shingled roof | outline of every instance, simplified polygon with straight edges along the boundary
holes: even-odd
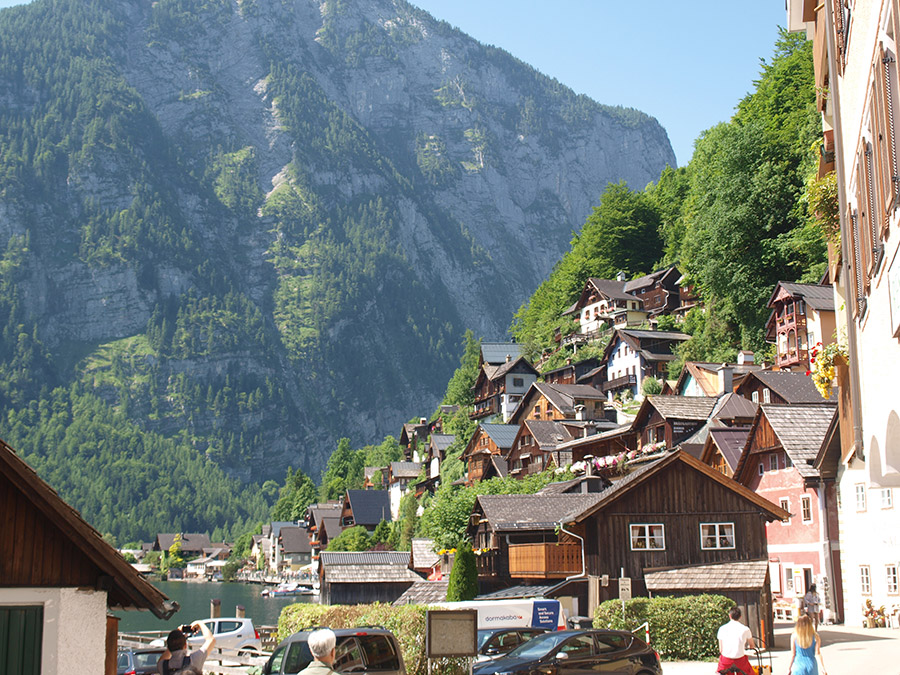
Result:
[[[628,300],[640,300],[637,297],[625,291],[626,281],[608,280],[592,277],[587,281],[593,286],[603,295],[611,299]]]
[[[635,424],[646,415],[648,415],[650,407],[654,408],[663,418],[684,420],[705,421],[711,416],[719,397],[697,397],[652,395],[646,396],[635,420]]]
[[[424,580],[418,580],[396,600],[391,604],[394,606],[400,606],[409,604],[418,605],[431,605],[446,601],[446,596],[449,584],[449,580],[430,581]]]
[[[553,530],[561,520],[578,513],[599,500],[602,493],[581,494],[483,495],[477,498],[485,517],[494,531],[539,530]]]
[[[564,414],[575,414],[575,400],[605,400],[607,396],[601,391],[588,385],[570,384],[552,384],[544,382],[535,382],[533,386],[555,407]]]
[[[768,560],[754,560],[685,567],[654,571],[644,570],[644,580],[648,591],[704,590],[708,591],[729,590],[756,590],[764,587],[768,565]]]
[[[324,578],[327,583],[378,583],[415,582],[423,578],[408,568],[410,553],[406,552],[380,551],[370,552],[321,552],[320,559],[324,572]]]
[[[391,476],[394,478],[416,478],[421,473],[422,463],[418,462],[391,462],[390,467]]]
[[[484,433],[502,450],[507,450],[512,447],[514,441],[518,430],[517,426],[509,424],[500,424],[484,423],[479,425]]]
[[[723,456],[730,469],[734,471],[737,467],[751,427],[743,427],[723,427],[711,429],[709,433],[712,440]]]
[[[819,311],[835,311],[834,298],[834,291],[832,285],[807,284],[781,281],[777,283],[767,306],[773,307],[780,287],[793,297],[803,299],[809,307]]]
[[[522,346],[512,342],[481,342],[481,358],[483,363],[497,365],[505,363],[508,355],[510,361],[517,359],[522,353]]]
[[[440,561],[440,557],[434,550],[434,540],[426,538],[413,538],[411,541],[411,560],[410,565],[415,569],[426,569],[434,567]]]
[[[181,533],[181,546],[183,551],[197,551],[202,552],[204,548],[209,548],[211,543],[208,535],[199,533]],[[176,534],[172,533],[161,533],[157,535],[157,541],[161,551],[163,550],[168,551],[174,543]]]
[[[455,441],[455,435],[445,434],[431,434],[431,444],[437,451],[443,452]]]
[[[353,519],[356,525],[375,526],[383,520],[390,522],[392,518],[389,493],[384,490],[347,490],[345,498],[348,503],[353,514]]]
[[[304,553],[309,553],[311,550],[308,533],[306,529],[298,526],[289,526],[287,527],[282,527],[280,533],[280,537],[282,544],[282,548],[285,554]]]
[[[553,449],[560,444],[573,439],[573,436],[565,425],[558,421],[552,420],[526,420],[524,423],[541,450],[548,450]]]
[[[802,373],[787,371],[779,371],[764,370],[751,372],[746,379],[756,378],[787,402],[793,404],[801,404],[805,403],[816,404],[828,403],[817,390],[811,378]],[[832,391],[831,402],[837,401],[837,387]]]
[[[833,404],[825,404],[803,405],[763,404],[754,423],[754,431],[757,427],[761,416],[766,418],[795,467],[803,478],[817,478],[820,474],[813,464],[837,412],[837,406]],[[741,460],[740,465],[748,461],[745,453]]]

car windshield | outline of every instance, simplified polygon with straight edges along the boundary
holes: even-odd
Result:
[[[542,658],[558,647],[563,642],[572,635],[570,634],[561,634],[557,632],[549,632],[535,637],[509,652],[507,656],[511,658]]]
[[[493,631],[489,630],[479,630],[477,634],[478,647],[479,651],[484,645],[493,633]]]
[[[147,668],[156,665],[163,651],[155,651],[153,652],[135,652],[134,654],[135,668]]]

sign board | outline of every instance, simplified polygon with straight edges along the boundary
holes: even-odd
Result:
[[[459,610],[430,610],[426,612],[426,658],[459,657],[473,657],[477,655],[477,610],[461,609]]]
[[[477,611],[479,629],[494,628],[529,627],[544,627],[550,630],[555,630],[565,625],[560,602],[554,599],[521,599],[519,600],[500,600],[435,603],[439,607],[449,609],[469,609]]]
[[[632,582],[631,578],[622,577],[618,579],[619,585],[619,597],[623,602],[632,599]]]

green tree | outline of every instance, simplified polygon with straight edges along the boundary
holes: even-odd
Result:
[[[168,550],[168,555],[166,558],[166,564],[167,568],[183,568],[187,565],[182,555],[182,538],[180,533],[176,533],[172,544]]]
[[[382,520],[377,525],[372,535],[372,543],[376,545],[379,544],[389,544],[391,537],[391,529],[390,525],[387,521]]]
[[[477,571],[475,557],[470,544],[464,542],[456,550],[453,567],[449,579],[446,600],[451,601],[466,601],[474,599],[478,594]]]
[[[454,373],[447,385],[443,400],[444,405],[472,406],[474,402],[474,394],[472,390],[478,375],[481,350],[481,340],[476,340],[472,331],[467,329],[464,339],[464,347],[459,366]]]
[[[418,519],[417,513],[418,505],[414,492],[410,491],[401,498],[399,510],[400,522],[401,522],[400,531],[399,550],[407,551],[411,549],[411,543],[416,531]]]
[[[272,510],[271,519],[275,521],[299,521],[305,516],[308,506],[316,502],[318,494],[318,490],[312,480],[300,470],[294,472],[292,468],[288,467],[284,485],[281,489],[279,498]]]
[[[642,385],[642,394],[645,396],[660,394],[662,391],[662,383],[654,377],[648,376],[644,378]]]
[[[373,543],[364,526],[354,526],[343,531],[335,538],[329,541],[327,548],[328,551],[346,551],[350,552],[361,551],[367,551],[372,547]]]

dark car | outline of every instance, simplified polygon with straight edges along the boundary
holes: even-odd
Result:
[[[501,628],[481,629],[477,631],[478,647],[478,661],[494,658],[505,654],[536,636],[545,633],[547,629],[536,627],[517,627],[513,628]]]
[[[549,675],[573,675],[577,673],[606,673],[620,675],[661,675],[662,671],[657,653],[651,649],[640,639],[627,632],[607,630],[570,630],[550,632],[536,636],[504,656],[475,665],[474,675],[530,675],[534,673],[545,673]]]
[[[336,653],[333,669],[341,673],[378,673],[382,675],[405,675],[405,668],[397,639],[390,631],[380,627],[359,627],[351,629],[335,629],[336,639]],[[313,660],[307,642],[310,631],[302,631],[282,640],[273,652],[263,669],[265,675],[295,674],[301,671]]]
[[[147,649],[128,649],[119,651],[117,657],[117,675],[143,675],[155,673],[158,660],[165,650],[161,648],[149,648]]]

